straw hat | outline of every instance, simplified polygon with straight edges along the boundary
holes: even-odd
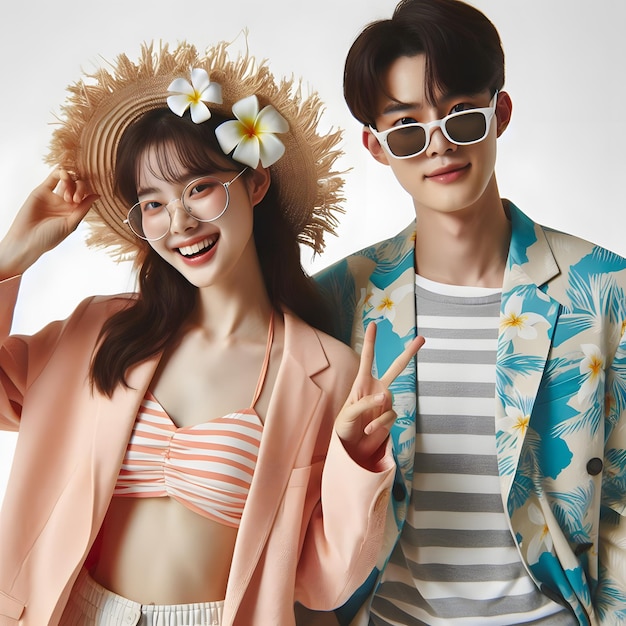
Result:
[[[181,79],[188,81],[189,89],[193,88],[192,71],[197,79],[199,69],[211,83],[209,91],[222,93],[205,104],[191,104],[190,113],[218,112],[235,121],[233,105],[251,96],[256,96],[260,111],[270,104],[286,123],[274,136],[271,143],[284,145],[284,154],[269,165],[273,185],[277,187],[280,201],[299,241],[310,246],[317,254],[324,249],[323,234],[334,233],[340,208],[343,180],[333,166],[341,151],[337,148],[342,132],[335,130],[320,135],[317,129],[323,106],[316,93],[303,97],[301,83],[292,78],[276,81],[265,60],[258,62],[246,52],[233,59],[228,56],[228,42],[222,42],[200,54],[194,45],[184,42],[171,49],[166,43],[143,43],[139,59],[134,63],[124,54],[117,57],[116,62],[85,76],[67,88],[69,93],[59,117],[59,125],[54,131],[46,162],[61,166],[89,183],[94,192],[100,195],[85,220],[92,226],[87,241],[89,245],[106,248],[117,259],[135,258],[142,245],[123,223],[128,211],[127,203],[113,192],[113,176],[117,145],[125,129],[146,111],[168,106],[168,98],[175,96],[170,108],[175,109],[176,95],[171,88],[181,85]]]

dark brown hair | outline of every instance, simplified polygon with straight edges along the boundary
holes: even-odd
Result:
[[[100,334],[101,342],[92,363],[91,380],[99,391],[111,395],[118,384],[125,385],[128,368],[162,351],[171,345],[182,325],[192,312],[197,300],[197,289],[155,252],[146,241],[138,279],[138,296],[126,307],[107,320]],[[206,122],[196,125],[186,116],[178,117],[168,109],[156,109],[145,114],[124,133],[118,146],[115,173],[115,190],[130,206],[137,201],[136,191],[140,160],[147,150],[154,149],[158,175],[177,182],[181,166],[191,176],[217,171],[241,170],[244,166],[223,154],[215,138],[215,127],[226,118],[215,114]],[[276,310],[287,308],[313,326],[325,331],[331,329],[330,315],[313,281],[302,269],[297,235],[285,218],[274,186],[270,185],[267,193],[254,212],[254,238],[267,293]]]
[[[344,69],[344,97],[353,116],[365,125],[372,125],[379,112],[380,95],[387,95],[385,84],[387,71],[395,60],[401,57],[411,57],[424,53],[426,60],[426,96],[433,103],[438,89],[451,94],[475,94],[487,89],[493,94],[504,86],[504,56],[498,31],[484,14],[475,8],[459,0],[400,0],[391,19],[372,22],[362,31],[349,50]]]

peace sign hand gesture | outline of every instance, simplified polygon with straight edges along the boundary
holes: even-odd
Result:
[[[367,468],[375,466],[381,455],[381,449],[397,416],[393,410],[391,394],[388,388],[391,383],[404,369],[425,342],[423,336],[418,336],[409,343],[405,349],[394,361],[379,380],[372,375],[372,368],[376,335],[376,323],[370,323],[366,329],[358,372],[349,395],[335,423],[335,428],[347,451],[356,462]]]

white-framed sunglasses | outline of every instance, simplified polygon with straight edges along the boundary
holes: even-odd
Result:
[[[444,136],[451,142],[458,145],[468,145],[480,142],[486,138],[489,133],[491,121],[494,115],[497,102],[498,91],[496,91],[488,107],[471,109],[452,113],[438,120],[426,123],[413,123],[397,126],[379,132],[370,125],[369,129],[391,157],[399,159],[411,158],[421,154],[427,149],[434,129],[440,128]]]

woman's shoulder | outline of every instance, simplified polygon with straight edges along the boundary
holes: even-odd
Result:
[[[324,349],[330,360],[344,361],[348,363],[354,363],[358,365],[359,358],[356,352],[349,346],[332,336],[320,330],[316,329],[315,330]]]
[[[352,367],[357,368],[359,359],[355,351],[350,347],[341,341],[321,330],[311,326],[295,315],[289,312],[284,312],[286,324],[289,329],[287,335],[294,341],[305,340],[306,336],[315,337],[315,341],[319,344],[331,367],[336,366],[351,369]]]
[[[71,326],[81,322],[101,324],[109,317],[132,304],[136,300],[137,294],[133,293],[119,293],[121,294],[103,295],[95,295],[84,298],[74,309],[73,311],[65,321],[66,324]]]
[[[83,301],[89,306],[99,307],[97,306],[113,308],[126,306],[137,300],[138,294],[133,292],[129,292],[127,293],[121,293],[105,295],[94,295],[88,298]]]

